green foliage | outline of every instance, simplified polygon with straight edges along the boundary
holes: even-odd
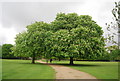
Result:
[[[118,46],[117,45],[114,45],[107,47],[107,50],[111,52],[114,50],[118,49]]]
[[[57,58],[63,56],[69,58],[77,58],[75,57],[90,59],[96,59],[103,54],[104,54],[105,50],[104,45],[105,47],[104,39],[102,35],[103,33],[102,28],[98,25],[97,25],[95,21],[93,21],[91,16],[86,15],[82,15],[80,16],[75,13],[67,13],[69,14],[62,13],[58,13],[54,21],[49,24],[48,23],[40,22],[36,22],[32,24],[27,26],[27,31],[19,34],[16,37],[16,45],[13,49],[13,51],[17,56],[32,57],[33,57],[34,60],[34,57],[43,56],[48,59],[54,58],[55,57]]]
[[[13,52],[14,52],[16,56],[25,57],[32,57],[33,59],[33,64],[36,56],[37,57],[41,55],[44,50],[44,41],[45,41],[44,39],[46,38],[46,34],[45,32],[49,30],[48,28],[49,24],[42,22],[36,22],[32,24],[27,26],[27,31],[25,32],[19,33],[16,37],[16,42],[15,40],[16,44],[17,45],[13,48]]]
[[[60,14],[57,14],[56,18],[51,24],[52,29],[53,27],[53,32],[54,32],[52,36],[50,37],[54,40],[51,40],[52,43],[54,43],[52,47],[50,49],[55,52],[56,52],[55,55],[60,54],[58,55],[62,54],[63,56],[63,54],[68,57],[77,57],[91,59],[97,59],[98,56],[102,56],[102,55],[105,51],[104,45],[105,47],[104,38],[102,36],[103,32],[100,26],[97,25],[95,21],[93,21],[91,16],[85,15],[78,16],[76,13],[71,13],[67,14],[63,13],[58,13]]]
[[[13,51],[10,49],[14,46],[11,44],[3,44],[2,47],[2,57],[5,58],[14,58],[15,56],[9,52]]]
[[[105,54],[98,59],[100,60],[110,60],[108,61],[120,60],[120,48],[119,50],[117,45],[115,45],[107,47],[107,50],[110,52],[103,53]]]
[[[120,49],[115,49],[117,50],[114,50],[111,52],[109,58],[110,56],[110,60],[120,60]]]

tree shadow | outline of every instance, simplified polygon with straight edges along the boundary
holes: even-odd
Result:
[[[20,63],[18,64],[30,65],[45,65],[47,64],[39,63],[34,63],[36,64],[28,63]]]
[[[34,63],[36,64],[29,63],[25,62],[27,63],[20,63],[20,64],[33,65],[57,65],[70,66],[76,66],[80,67],[78,66],[83,67],[95,67],[100,66],[102,65],[89,64],[75,64],[71,65],[67,63]]]
[[[71,66],[76,66],[80,67],[78,66],[83,67],[92,67],[101,66],[101,65],[89,64],[75,64],[71,65],[66,63],[48,63],[51,65],[58,65]]]

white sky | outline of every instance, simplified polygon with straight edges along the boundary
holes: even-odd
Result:
[[[92,16],[93,20],[95,20],[103,29],[106,33],[106,28],[105,23],[110,23],[112,20],[112,16],[113,18],[111,11],[113,9],[115,1],[117,2],[120,0],[71,0],[72,1],[68,0],[4,0],[0,2],[0,12],[3,12],[1,13],[0,14],[0,19],[1,17],[0,24],[0,45],[6,43],[15,44],[14,39],[17,33],[24,31],[26,26],[34,22],[35,21],[42,21],[49,22],[53,21],[57,13],[61,12],[70,13],[74,12],[80,15],[88,15]]]

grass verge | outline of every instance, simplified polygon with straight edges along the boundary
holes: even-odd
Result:
[[[50,66],[43,64],[39,63],[33,64],[32,65],[30,60],[9,60],[5,59],[3,60],[2,61],[2,65],[3,63],[2,70],[2,78],[5,79],[54,79],[55,77],[55,72]]]

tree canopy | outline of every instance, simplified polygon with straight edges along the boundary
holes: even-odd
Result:
[[[103,53],[104,55],[105,50],[104,46],[105,46],[104,40],[103,35],[102,37],[103,32],[100,26],[94,21],[93,21],[91,16],[85,15],[78,16],[76,13],[71,13],[67,14],[63,13],[59,13],[58,15],[57,13],[56,19],[51,23],[51,27],[52,27],[54,33],[53,34],[51,38],[52,38],[51,42],[49,43],[53,42],[53,45],[50,49],[54,52],[56,52],[52,54],[59,55],[57,56],[62,55],[72,58],[70,59],[77,57],[89,59],[97,59],[98,56],[102,56]],[[73,64],[73,62],[69,62],[72,64]]]
[[[49,24],[42,22],[36,22],[32,24],[27,26],[27,31],[20,33],[16,36],[16,42],[15,40],[16,44],[14,48],[13,47],[13,52],[14,52],[16,56],[25,57],[32,57],[33,61],[32,59],[32,63],[34,63],[35,57],[41,56],[40,55],[40,53],[41,55],[44,49],[44,38],[46,37],[46,33],[44,32],[46,32],[49,25]]]
[[[14,46],[11,44],[3,44],[2,47],[2,58],[14,58],[14,55],[10,53],[13,51],[10,49]]]
[[[16,37],[16,45],[13,50],[15,52],[16,50],[16,55],[18,55],[32,57],[33,59],[32,63],[34,63],[34,61],[35,57],[39,56],[43,56],[46,58],[52,58],[53,56],[56,57],[64,56],[65,57],[70,58],[70,64],[73,64],[73,59],[77,57],[81,58],[92,59],[97,59],[98,57],[103,55],[105,51],[105,47],[104,49],[105,44],[103,36],[103,31],[101,27],[93,20],[92,21],[92,17],[88,15],[79,15],[75,13],[67,13],[69,14],[62,13],[58,13],[55,19],[55,20],[48,24],[49,23],[41,22],[36,22],[32,24],[27,26],[27,31],[19,34]]]

